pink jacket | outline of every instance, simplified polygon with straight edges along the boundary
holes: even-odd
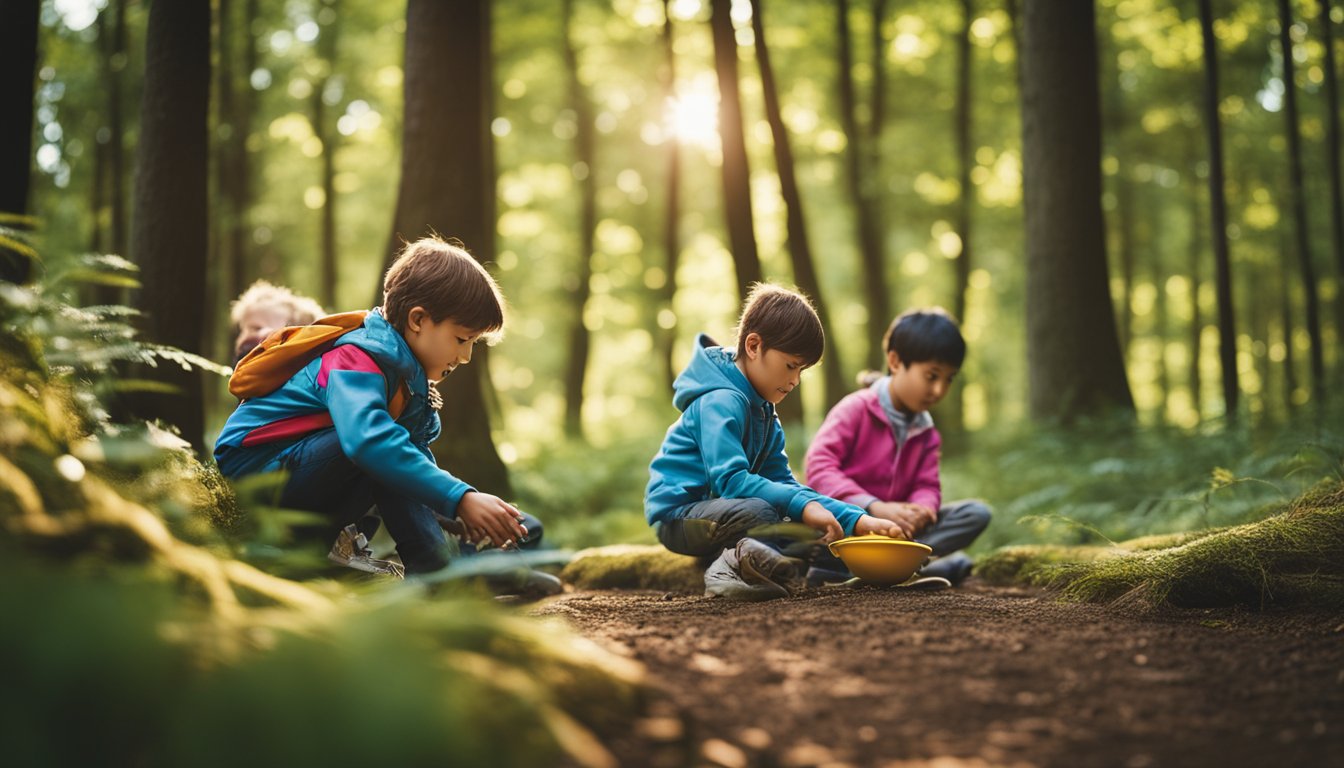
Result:
[[[895,436],[875,390],[868,388],[846,396],[830,411],[807,451],[805,465],[807,485],[821,493],[865,508],[874,501],[910,502],[938,511],[941,501],[939,466],[941,437],[935,428],[911,430],[901,450],[897,450]]]

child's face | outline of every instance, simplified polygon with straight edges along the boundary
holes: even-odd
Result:
[[[745,340],[745,357],[738,360],[739,366],[757,393],[772,404],[779,404],[799,383],[802,371],[809,367],[804,358],[773,349],[766,349],[759,335],[751,332]]]
[[[433,321],[428,312],[420,307],[413,307],[408,314],[408,319],[403,335],[417,360],[425,371],[429,380],[435,382],[442,380],[458,366],[471,362],[473,344],[480,338],[482,331],[470,329],[448,318],[438,322]]]
[[[290,316],[288,308],[281,306],[260,305],[248,308],[240,319],[238,335],[235,339],[234,347],[235,359],[239,359],[254,347],[261,343],[272,332],[289,324]]]
[[[907,365],[902,363],[895,351],[888,351],[888,361],[891,372],[890,391],[893,402],[897,408],[906,413],[915,413],[929,410],[946,395],[958,371],[957,367],[938,361],[923,361]]]

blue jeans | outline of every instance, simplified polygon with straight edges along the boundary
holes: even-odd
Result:
[[[393,540],[408,574],[434,571],[448,565],[449,553],[447,539],[431,508],[412,499],[394,488],[386,487],[353,463],[342,451],[334,429],[326,429],[303,438],[283,454],[280,467],[291,473],[280,498],[281,507],[316,512],[331,522],[319,532],[328,544],[340,529],[359,520],[375,507]]]
[[[726,499],[718,498],[689,504],[676,511],[673,516],[660,522],[657,527],[657,537],[664,547],[673,552],[698,557],[703,567],[720,555],[724,549],[732,547],[753,528],[782,522],[782,517],[769,502],[758,498]],[[778,549],[784,549],[784,543],[768,540],[764,542]]]

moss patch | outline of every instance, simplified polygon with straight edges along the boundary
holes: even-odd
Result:
[[[1323,485],[1295,500],[1277,514],[1255,523],[1167,537],[1147,537],[1107,547],[1009,547],[994,553],[979,565],[976,572],[991,583],[1024,583],[1057,589],[1066,599],[1148,607],[1160,606],[1205,607],[1240,605],[1258,608],[1271,604],[1302,604],[1326,608],[1344,607],[1344,482]]]
[[[643,589],[693,593],[698,593],[704,590],[703,572],[695,558],[674,553],[660,546],[617,545],[581,550],[561,573],[561,579],[579,589]]]

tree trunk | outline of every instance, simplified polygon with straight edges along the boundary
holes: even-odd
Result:
[[[955,227],[960,240],[960,249],[954,264],[953,313],[959,322],[966,323],[969,278],[972,268],[972,213],[975,201],[975,192],[971,177],[974,162],[972,140],[973,115],[971,26],[974,19],[974,0],[961,0],[962,24],[957,40],[957,60],[956,101],[953,124],[960,190],[954,213]],[[947,431],[958,432],[964,430],[964,388],[956,387],[943,414],[942,422]]]
[[[208,108],[210,85],[211,10],[209,0],[152,3],[149,14],[143,93],[137,155],[131,251],[141,270],[140,307],[144,313],[147,339],[198,354],[202,352],[202,299],[206,293],[208,140]],[[184,371],[171,364],[160,364],[154,377],[181,390],[175,395],[136,398],[133,406],[137,414],[176,425],[196,450],[203,450],[203,390],[200,371]]]
[[[582,168],[584,172],[578,179],[580,194],[578,261],[573,279],[566,287],[570,297],[570,307],[574,314],[570,328],[568,356],[565,375],[565,433],[572,437],[582,437],[582,407],[584,399],[584,383],[590,350],[590,334],[585,322],[586,307],[589,300],[597,220],[593,108],[588,94],[580,78],[578,55],[573,42],[574,0],[562,0],[564,27],[563,56],[568,76],[569,102],[576,115],[575,155],[577,168]]]
[[[666,180],[664,216],[663,247],[665,259],[665,278],[659,294],[658,326],[661,332],[659,343],[659,355],[664,367],[666,385],[670,389],[677,374],[673,361],[677,321],[674,304],[676,293],[680,251],[679,225],[680,217],[680,143],[675,133],[669,132],[666,142]],[[670,0],[663,0],[664,22],[662,33],[665,62],[663,82],[664,104],[670,104],[676,96],[676,74],[674,44],[674,30],[669,10]]]
[[[1344,193],[1341,181],[1341,128],[1339,112],[1338,77],[1334,48],[1334,36],[1333,23],[1330,18],[1331,4],[1328,0],[1318,0],[1323,39],[1327,121],[1327,132],[1326,141],[1328,160],[1331,197],[1329,210],[1331,223],[1332,247],[1337,269],[1337,284],[1344,288]],[[1337,338],[1344,338],[1344,291],[1337,290],[1334,304],[1336,332]]]
[[[1188,254],[1189,298],[1191,305],[1191,318],[1189,330],[1189,354],[1188,383],[1192,407],[1198,418],[1202,422],[1202,375],[1200,365],[1202,353],[1202,327],[1203,323],[1199,297],[1202,278],[1201,260],[1202,242],[1199,233],[1203,231],[1199,200],[1194,194],[1187,196],[1190,203],[1190,216]]]
[[[752,18],[756,54],[761,74],[765,111],[771,129],[782,194],[786,207],[787,244],[796,283],[812,300],[824,328],[833,328],[827,306],[823,298],[807,234],[800,192],[796,179],[790,141],[782,116],[778,93],[765,35],[763,16],[763,0],[752,0]],[[831,337],[827,358],[822,365],[823,381],[823,398],[827,408],[839,401],[846,389],[835,342]]]
[[[1233,423],[1237,420],[1239,389],[1231,270],[1227,234],[1227,221],[1221,123],[1219,112],[1219,72],[1214,24],[1210,0],[1199,0],[1205,70],[1204,117],[1209,146],[1209,175],[1211,236],[1215,258],[1215,282],[1218,305],[1219,349],[1226,420]]]
[[[1027,0],[1023,15],[1023,101],[1024,199],[1027,258],[1026,290],[1030,411],[1035,418],[1069,421],[1075,417],[1116,410],[1132,414],[1134,408],[1118,344],[1107,280],[1103,217],[1101,212],[1100,117],[1094,7],[1092,2],[1050,3],[1045,0]]]
[[[870,112],[865,139],[866,158],[865,165],[873,182],[871,199],[876,211],[881,212],[879,230],[890,223],[892,212],[883,193],[885,188],[882,166],[883,155],[881,139],[885,127],[887,104],[886,59],[885,55],[887,44],[883,24],[886,17],[886,0],[873,0],[871,37],[872,57],[872,76],[870,104]]]
[[[35,80],[40,0],[0,0],[0,104],[5,104],[6,118],[0,121],[0,213],[27,214],[31,170]],[[0,280],[18,283],[26,282],[32,271],[32,264],[26,256],[0,248]]]
[[[883,355],[880,345],[891,317],[884,266],[883,245],[871,199],[871,181],[863,171],[862,135],[857,121],[855,93],[852,74],[853,62],[850,38],[848,0],[839,0],[836,5],[840,106],[842,127],[847,139],[845,152],[847,189],[856,217],[865,297],[868,315],[868,329],[865,359],[873,364],[880,363]]]
[[[1296,373],[1296,358],[1293,346],[1294,324],[1290,269],[1277,270],[1276,280],[1279,290],[1279,300],[1281,341],[1284,345],[1284,357],[1281,365],[1283,385],[1282,398],[1286,413],[1290,413],[1295,409],[1294,396],[1299,385]],[[1273,362],[1269,355],[1269,350],[1272,346],[1271,336],[1267,331],[1264,336],[1264,346],[1266,350],[1265,367],[1267,371],[1264,384],[1266,410],[1268,410],[1268,371],[1273,369]],[[1283,265],[1291,264],[1289,245],[1285,237],[1280,244]]]
[[[739,89],[737,44],[730,14],[731,0],[711,0],[711,19],[715,64],[720,95],[719,114],[719,129],[722,151],[722,175],[725,215],[740,297],[745,298],[751,284],[763,280],[763,273],[754,233],[749,167],[744,137]]]
[[[1326,398],[1322,344],[1320,328],[1318,290],[1312,255],[1309,244],[1309,234],[1302,167],[1302,157],[1299,113],[1297,104],[1291,32],[1292,18],[1288,0],[1278,0],[1280,39],[1282,53],[1286,127],[1289,145],[1291,206],[1294,214],[1296,240],[1302,284],[1306,302],[1307,328],[1309,336],[1312,385],[1312,396],[1322,401]]]
[[[334,159],[340,134],[333,130],[326,113],[325,93],[337,58],[338,0],[323,0],[318,11],[319,37],[317,43],[318,55],[321,61],[321,74],[313,86],[311,119],[314,133],[321,144],[321,178],[323,193],[323,203],[320,209],[319,240],[321,269],[320,294],[325,307],[335,307],[337,303],[338,257],[335,222],[336,214],[336,192],[334,186],[335,168]]]
[[[493,146],[490,133],[492,68],[489,2],[482,0],[443,3],[436,0],[409,0],[407,10],[401,178],[393,231],[386,250],[385,269],[400,250],[401,237],[413,239],[434,231],[463,240],[482,263],[494,257],[495,189]],[[436,457],[453,473],[482,490],[504,496],[512,495],[508,472],[494,445],[486,401],[489,390],[488,356],[482,348],[471,364],[440,384],[444,397],[443,436],[431,446]]]
[[[247,144],[257,97],[249,79],[258,66],[257,36],[251,30],[259,12],[258,0],[246,0],[242,13],[241,34],[220,28],[221,49],[219,82],[220,94],[220,118],[229,128],[220,150],[219,165],[224,257],[221,261],[228,264],[229,293],[233,296],[241,294],[253,276],[249,258],[251,234],[248,224],[248,213],[251,202],[251,175]],[[240,37],[243,47],[242,78],[234,78],[230,61],[233,57],[233,40]],[[236,16],[232,0],[222,0],[220,11],[221,24],[232,24]]]

